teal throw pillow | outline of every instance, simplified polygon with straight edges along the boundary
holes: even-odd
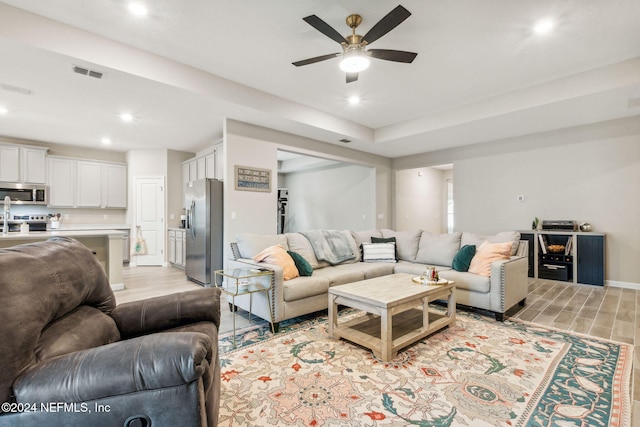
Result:
[[[465,245],[455,254],[452,264],[452,268],[457,271],[464,272],[468,271],[471,261],[474,256],[476,252],[476,245]]]
[[[313,272],[313,269],[309,263],[299,254],[291,251],[286,251],[291,257],[293,259],[300,276],[311,276]]]
[[[396,243],[395,254],[395,259],[397,262],[398,258],[397,242],[395,237],[383,238],[371,236],[371,243]]]

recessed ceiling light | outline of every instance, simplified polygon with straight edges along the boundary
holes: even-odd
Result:
[[[5,107],[0,106],[0,114],[6,114],[8,113],[8,109]]]
[[[128,7],[130,12],[138,16],[143,16],[147,15],[148,12],[147,7],[140,3],[130,3]]]
[[[360,103],[360,99],[359,97],[354,95],[355,96],[351,96],[348,98],[348,102],[353,105],[355,105]]]
[[[105,145],[110,145],[111,143],[111,139],[107,137],[105,137],[101,139],[101,143]]]
[[[125,122],[129,122],[133,121],[133,117],[131,114],[127,113],[124,113],[120,115],[121,120]]]
[[[544,19],[544,20],[539,21],[535,24],[534,29],[535,33],[539,34],[543,34],[547,33],[554,27],[554,23],[552,20],[548,19]]]

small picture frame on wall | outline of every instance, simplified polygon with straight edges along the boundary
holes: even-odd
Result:
[[[235,190],[247,191],[270,192],[271,190],[271,170],[245,166],[235,165]]]

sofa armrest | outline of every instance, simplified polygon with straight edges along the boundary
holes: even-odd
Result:
[[[206,321],[213,322],[218,329],[220,325],[220,289],[213,287],[173,294],[120,304],[113,310],[112,315],[123,338],[138,336],[199,322]]]
[[[491,304],[491,310],[498,313],[504,313],[505,311],[526,298],[528,293],[528,260],[526,257],[514,256],[507,260],[494,261],[491,266],[491,288],[490,292]]]
[[[120,395],[187,384],[201,377],[209,368],[212,351],[212,340],[205,334],[193,332],[154,334],[118,342],[49,359],[34,365],[18,377],[14,384],[14,393],[18,402],[80,402]]]

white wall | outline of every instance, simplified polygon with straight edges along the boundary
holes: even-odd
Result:
[[[445,174],[440,170],[429,167],[396,171],[396,215],[395,230],[402,231],[424,230],[433,233],[447,233],[446,228],[442,228],[443,199],[446,202],[446,188],[443,184]]]
[[[395,160],[394,164],[400,168],[420,162],[434,164],[454,162],[455,230],[482,233],[493,233],[504,230],[529,230],[534,217],[545,219],[568,219],[592,223],[594,231],[606,233],[606,281],[622,284],[640,284],[640,154],[640,117],[625,119],[474,146]],[[516,202],[517,195],[525,196],[525,202]]]
[[[377,228],[389,227],[392,212],[390,200],[392,180],[391,163],[390,159],[349,149],[345,147],[330,144],[232,120],[226,120],[224,133],[225,179],[225,247],[228,252],[228,242],[233,241],[236,234],[245,232],[264,234],[276,234],[277,227],[277,150],[283,149],[300,153],[374,168],[376,194],[371,198],[375,201],[376,223]],[[272,170],[272,191],[268,193],[235,190],[234,185],[234,165],[250,166]]]
[[[288,213],[285,231],[290,232],[314,229],[336,229],[365,230],[375,228],[376,224],[375,216],[376,212],[375,189],[376,181],[375,170],[370,167],[343,164],[335,166],[308,171],[285,174],[285,182],[288,189]]]

